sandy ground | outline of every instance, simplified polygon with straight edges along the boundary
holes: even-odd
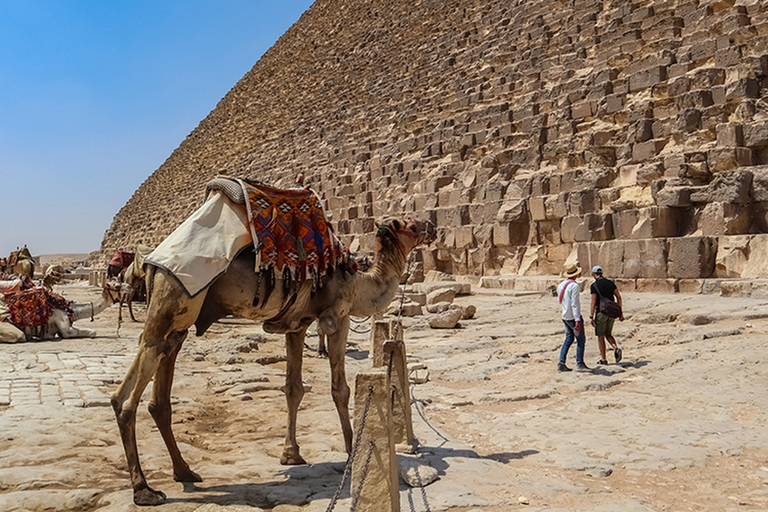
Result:
[[[696,295],[624,294],[628,319],[614,329],[624,351],[624,361],[584,373],[554,371],[563,335],[555,297],[478,290],[455,301],[477,306],[477,315],[454,330],[432,330],[423,316],[405,319],[409,362],[427,367],[414,374],[429,381],[412,385],[414,428],[421,445],[417,451],[420,461],[438,470],[439,479],[422,490],[400,484],[403,511],[499,512],[512,510],[669,511],[700,510],[768,510],[768,300]],[[280,512],[326,510],[339,482],[346,458],[330,391],[328,363],[306,349],[304,373],[308,390],[299,413],[298,438],[308,465],[289,467],[279,465],[285,420],[283,343],[281,337],[264,334],[259,326],[241,320],[224,320],[200,338],[190,334],[177,363],[174,390],[174,430],[187,461],[205,480],[197,486],[173,482],[168,455],[143,401],[137,420],[139,449],[149,484],[169,495],[161,511],[262,510]],[[142,323],[124,322],[118,334],[116,305],[91,322],[77,322],[98,331],[97,339],[0,345],[0,511],[84,510],[135,511],[119,433],[108,400],[133,359]],[[351,333],[347,356],[348,381],[353,385],[355,373],[370,369],[368,334]],[[57,289],[72,300],[86,301],[100,291],[77,282]],[[588,332],[586,363],[593,367],[599,358],[596,338]],[[347,486],[334,510],[349,510],[351,502]],[[144,319],[143,306],[138,304],[137,318]],[[309,336],[307,345],[316,346],[317,338]],[[575,346],[568,363],[574,367]]]

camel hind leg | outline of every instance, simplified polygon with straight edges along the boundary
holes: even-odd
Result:
[[[167,356],[162,358],[155,373],[154,377],[152,397],[148,408],[163,438],[172,460],[174,480],[181,482],[199,482],[203,479],[192,470],[183,458],[177,445],[172,429],[171,389],[174,373],[174,368],[177,356],[188,331],[176,331],[169,336],[168,341],[175,345],[175,349]]]
[[[306,329],[299,332],[286,333],[286,353],[287,357],[285,391],[288,410],[288,417],[284,447],[280,460],[282,465],[292,465],[305,464],[306,462],[300,454],[299,446],[296,439],[296,428],[297,412],[304,394],[304,388],[302,380],[302,363],[304,343]]]

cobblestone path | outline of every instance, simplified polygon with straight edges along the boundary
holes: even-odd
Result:
[[[110,405],[108,393],[104,389],[105,385],[120,382],[132,360],[132,356],[124,354],[105,354],[93,355],[68,352],[43,351],[34,353],[26,352],[0,353],[0,368],[5,369],[0,375],[0,406],[15,406],[35,404],[55,405],[59,404],[72,407],[97,407]]]

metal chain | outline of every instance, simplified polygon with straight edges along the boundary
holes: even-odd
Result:
[[[331,512],[335,506],[340,496],[347,479],[351,471],[352,463],[358,450],[369,409],[374,389],[373,386],[369,386],[369,392],[367,396],[360,427],[358,431],[340,481],[338,486],[325,512]]]
[[[363,468],[360,484],[358,486],[356,491],[352,495],[352,501],[350,509],[350,512],[354,512],[356,508],[363,486],[366,480],[375,444],[374,440],[369,440],[369,448],[364,467]]]

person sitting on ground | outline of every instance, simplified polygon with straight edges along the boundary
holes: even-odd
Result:
[[[577,365],[576,370],[587,372],[591,370],[584,364],[585,339],[584,325],[580,307],[580,301],[579,297],[580,287],[575,280],[581,273],[582,269],[576,265],[571,264],[565,268],[563,275],[566,279],[559,284],[557,291],[559,300],[562,310],[562,320],[565,326],[565,339],[561,349],[557,370],[561,372],[570,371],[566,364],[567,354],[574,340],[577,342],[576,357]]]
[[[612,333],[615,318],[611,318],[599,310],[600,302],[600,298],[604,297],[617,302],[620,307],[622,307],[622,297],[617,286],[612,280],[608,279],[603,276],[603,270],[598,264],[592,268],[592,275],[595,280],[590,288],[591,298],[590,318],[592,327],[595,327],[595,334],[598,339],[598,345],[601,357],[597,364],[603,365],[607,365],[606,346],[606,339],[614,350],[614,356],[616,364],[622,360],[622,349],[618,345]],[[620,322],[624,320],[623,311],[619,317]]]

